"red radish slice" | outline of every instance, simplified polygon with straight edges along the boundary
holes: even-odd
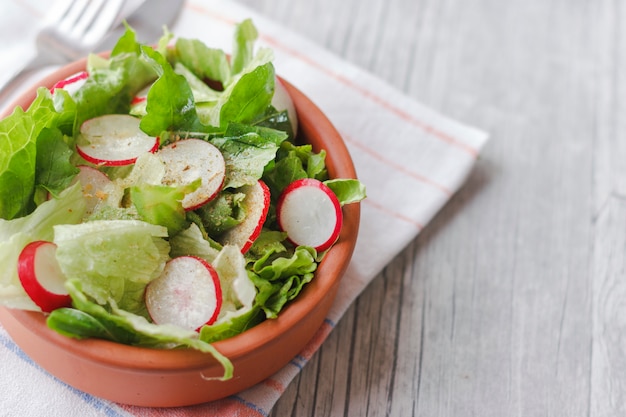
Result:
[[[173,324],[189,330],[199,330],[203,325],[214,323],[218,316],[222,303],[222,292],[218,274],[212,266],[203,259],[192,256],[182,256],[170,260],[166,265],[162,274],[146,287],[145,300],[150,316],[156,324]]]
[[[132,100],[130,105],[133,105],[145,102],[147,100],[147,96],[151,85],[149,85],[138,92]]]
[[[135,95],[131,101],[130,105],[131,104],[129,113],[132,115],[142,116],[146,114],[147,98],[148,93],[151,86],[152,85],[148,85],[148,86],[144,88]]]
[[[80,170],[74,181],[80,181],[82,188],[82,192],[86,199],[86,213],[87,215],[91,214],[98,203],[99,203],[107,197],[106,190],[111,181],[106,174],[91,166],[82,165],[78,167]]]
[[[157,152],[159,145],[159,139],[146,134],[139,128],[140,120],[130,115],[116,114],[108,114],[85,121],[80,128],[80,133],[77,140],[77,152],[87,161],[98,165],[119,166],[133,164],[139,155],[146,152]]]
[[[45,241],[35,241],[28,244],[21,252],[18,258],[18,275],[23,288],[36,305],[40,307],[43,312],[50,312],[58,308],[71,306],[71,298],[64,286],[65,278],[56,259],[56,246],[53,242]]]
[[[224,184],[226,169],[224,157],[218,148],[206,141],[198,139],[185,139],[170,144],[161,149],[158,154],[165,164],[165,173],[162,183],[166,185],[181,185],[190,184],[200,178],[201,186],[193,192],[186,195],[182,201],[182,206],[187,210],[195,210],[215,197],[219,192]]]
[[[147,97],[145,96],[137,96],[133,98],[131,102],[131,105],[136,105],[145,102],[147,99]]]
[[[337,240],[342,226],[343,218],[340,204],[336,196],[328,186],[315,179],[305,178],[293,182],[287,186],[281,195],[277,204],[277,220],[280,228],[287,233],[289,240],[296,245],[304,245],[313,247],[318,251],[323,251],[327,249]]]
[[[88,77],[88,73],[85,71],[83,71],[78,73],[63,80],[56,82],[50,90],[52,94],[58,89],[63,89],[67,91],[70,95],[76,92],[83,85],[84,85]]]
[[[246,195],[242,203],[246,212],[246,216],[243,222],[224,233],[221,239],[221,243],[225,245],[229,244],[238,246],[242,253],[246,253],[260,234],[268,213],[270,205],[270,192],[268,187],[263,181],[259,180],[256,184],[243,187],[243,191]]]

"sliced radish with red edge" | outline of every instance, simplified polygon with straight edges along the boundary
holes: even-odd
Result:
[[[286,232],[290,241],[297,245],[304,245],[313,247],[318,251],[323,251],[329,248],[337,239],[341,230],[343,219],[341,207],[337,197],[330,188],[320,181],[315,179],[305,178],[293,182],[286,187],[279,198],[277,205],[277,219],[279,227]]]
[[[22,286],[27,294],[37,306],[39,306],[43,312],[50,312],[58,308],[71,306],[71,299],[64,285],[65,278],[56,259],[56,246],[53,242],[45,241],[34,241],[25,246],[18,258],[18,276]]]
[[[81,126],[77,141],[77,152],[87,161],[97,165],[116,166],[129,165],[134,163],[139,155],[146,152],[157,152],[159,145],[159,139],[148,135],[140,129],[140,119],[129,115],[117,114],[109,114],[87,120]]]
[[[148,93],[151,86],[152,85],[148,85],[148,86],[144,88],[135,95],[131,101],[130,105],[130,109],[129,114],[142,117],[146,114],[147,98]]]
[[[151,85],[145,87],[134,96],[131,102],[131,106],[134,105],[145,102],[147,100],[147,96]]]
[[[169,261],[160,276],[148,284],[145,294],[145,300],[148,311],[153,321],[157,324],[172,324],[190,330],[199,330],[203,325],[214,323],[218,317],[222,302],[222,292],[219,277],[214,268],[207,262],[200,258],[192,256],[180,256]]]
[[[240,248],[242,253],[246,253],[260,234],[268,213],[270,205],[270,190],[264,182],[260,180],[255,184],[242,187],[245,196],[242,205],[246,212],[246,216],[243,222],[225,232],[221,238],[221,243],[225,245],[229,244],[236,245]]]
[[[224,158],[220,150],[208,142],[200,139],[184,139],[170,144],[162,148],[158,153],[165,165],[166,170],[162,183],[166,185],[175,185],[179,186],[194,183],[199,177],[201,181],[200,187],[193,192],[186,195],[182,201],[182,206],[187,210],[194,210],[205,204],[216,196],[222,188],[225,179],[226,167]]]
[[[61,80],[54,84],[50,90],[52,94],[58,89],[63,89],[67,91],[71,95],[75,93],[78,89],[84,85],[88,77],[88,73],[84,70],[65,79]]]

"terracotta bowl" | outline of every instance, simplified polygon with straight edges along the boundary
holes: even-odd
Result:
[[[222,376],[222,368],[210,355],[187,349],[177,350],[162,350],[129,346],[107,341],[93,339],[77,341],[60,335],[48,328],[41,313],[0,308],[0,321],[12,338],[27,355],[54,376],[74,387],[90,394],[120,403],[141,406],[166,407],[192,405],[220,399],[250,387],[269,377],[282,368],[300,352],[320,328],[335,298],[339,283],[353,253],[359,225],[360,209],[358,203],[344,206],[344,225],[339,239],[321,263],[312,282],[308,284],[298,298],[284,309],[278,319],[266,321],[235,337],[214,343],[215,347],[232,361],[234,368],[234,378],[223,382],[207,378]],[[331,177],[356,178],[354,165],[342,139],[325,115],[302,93],[288,83],[284,82],[298,112],[299,138],[313,145],[316,150],[323,149],[327,150],[327,165]],[[38,85],[50,87],[57,81],[84,69],[86,61],[82,60],[64,67],[42,80]],[[34,87],[22,95],[13,105],[27,108],[34,98],[37,91]]]

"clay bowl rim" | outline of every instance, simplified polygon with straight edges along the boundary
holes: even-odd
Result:
[[[212,343],[215,348],[234,363],[236,359],[275,342],[279,342],[280,336],[288,332],[331,291],[341,280],[349,263],[356,244],[360,217],[360,202],[343,206],[344,222],[339,239],[326,255],[315,273],[315,278],[307,284],[300,295],[286,306],[276,319],[268,319],[236,336]],[[45,323],[45,316],[40,312],[6,309],[28,332],[36,333],[75,356],[112,367],[145,372],[177,371],[204,368],[217,362],[213,356],[190,348],[162,349],[127,345],[102,339],[90,339],[78,340],[63,336],[48,328]],[[279,77],[291,96],[298,114],[299,130],[315,125],[317,130],[338,139],[331,141],[332,151],[325,145],[327,166],[331,178],[357,178],[355,167],[344,141],[325,114],[303,93],[287,81]],[[56,70],[19,95],[7,108],[0,118],[6,117],[17,106],[26,109],[35,98],[37,87],[51,87],[58,81],[85,69],[87,58],[83,58]],[[319,151],[320,145],[313,144],[314,149]]]

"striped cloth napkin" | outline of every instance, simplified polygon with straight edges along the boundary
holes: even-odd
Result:
[[[367,185],[368,197],[362,204],[361,225],[359,238],[353,259],[343,280],[336,300],[322,327],[304,350],[278,373],[254,387],[225,399],[197,406],[167,409],[145,408],[113,403],[81,392],[55,379],[27,357],[0,327],[0,414],[14,416],[79,416],[267,416],[292,379],[297,375],[324,341],[350,305],[369,283],[424,227],[461,186],[472,168],[487,138],[485,133],[452,120],[429,109],[366,72],[346,62],[306,39],[230,0],[189,0],[171,31],[179,37],[197,38],[215,47],[230,50],[234,24],[246,18],[252,18],[260,33],[260,44],[274,49],[276,72],[308,95],[329,117],[345,140],[352,155],[359,177]],[[29,7],[22,7],[21,13],[30,14],[32,22],[40,18],[33,1]],[[24,6],[27,2],[14,0],[13,7]]]

